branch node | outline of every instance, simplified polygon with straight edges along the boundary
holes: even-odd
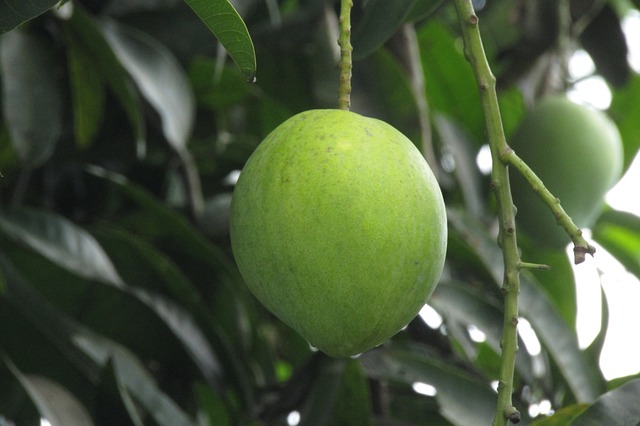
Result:
[[[593,257],[596,251],[595,247],[585,242],[584,244],[578,244],[577,242],[573,249],[574,253],[574,264],[579,265],[577,264],[583,263],[586,259],[586,253]]]
[[[506,409],[505,416],[510,422],[514,424],[518,424],[519,423],[521,419],[521,415],[520,413],[515,407],[511,406]]]

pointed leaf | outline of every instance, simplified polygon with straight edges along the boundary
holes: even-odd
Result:
[[[2,109],[13,147],[26,167],[35,168],[47,161],[53,153],[62,130],[63,107],[61,82],[57,74],[59,57],[52,46],[44,36],[36,36],[20,28],[3,36],[0,43],[0,60],[2,79]]]
[[[70,83],[73,101],[74,131],[76,142],[80,147],[88,147],[98,132],[104,112],[104,102],[105,94],[104,79],[93,58],[90,51],[83,48],[82,44],[67,32],[67,55]]]
[[[205,24],[225,48],[233,60],[240,69],[248,82],[253,82],[255,79],[256,67],[256,58],[253,43],[244,22],[231,3],[227,0],[184,0]]]
[[[640,399],[640,379],[636,379],[628,382],[620,387],[606,393],[599,398],[587,409],[570,423],[571,426],[626,426],[637,425],[640,421],[640,404],[637,403]]]
[[[164,136],[178,153],[184,150],[192,129],[195,113],[195,100],[184,71],[179,64],[177,60],[167,48],[147,34],[125,26],[114,21],[103,21],[101,27],[105,36],[119,60],[136,83],[142,94],[156,110],[161,117]]]
[[[24,374],[10,362],[8,364],[13,373],[18,379],[34,402],[43,418],[47,419],[52,426],[92,426],[94,423],[85,407],[71,392],[56,382],[42,376],[26,374]]]
[[[76,45],[92,63],[91,72],[101,75],[111,91],[122,107],[134,132],[138,155],[143,156],[146,150],[145,131],[142,115],[140,101],[133,85],[130,81],[126,72],[94,21],[82,8],[76,7],[70,20],[63,21],[67,43]]]
[[[107,255],[93,237],[85,231],[62,217],[51,213],[23,208],[18,210],[0,211],[0,231],[15,241],[27,246],[41,255],[60,266],[82,277],[97,280],[118,286],[122,285],[122,281]]]
[[[60,0],[32,0],[28,1],[20,0],[2,0],[0,3],[0,34],[7,32],[27,21],[34,18],[55,6]]]

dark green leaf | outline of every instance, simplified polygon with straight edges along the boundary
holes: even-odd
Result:
[[[77,40],[67,32],[67,55],[70,83],[73,100],[74,132],[77,144],[81,147],[86,147],[91,144],[99,129],[104,113],[104,105],[105,91],[102,71],[98,69],[90,51],[83,48],[81,41]]]
[[[425,353],[421,353],[417,350],[399,349],[369,351],[362,355],[360,360],[368,375],[376,379],[397,381],[411,385],[417,382],[425,383],[435,387],[437,392],[435,397],[439,404],[442,415],[455,425],[465,426],[472,425],[488,425],[492,423],[496,402],[496,394],[488,384],[482,383],[468,374]]]
[[[640,379],[636,379],[628,382],[620,387],[608,392],[597,399],[594,403],[571,422],[570,426],[636,426],[640,421],[640,404],[637,403],[640,399]]]
[[[0,35],[11,30],[21,24],[31,19],[32,19],[54,7],[60,0],[32,0],[28,1],[20,0],[2,0],[0,3]]]
[[[92,386],[99,374],[96,364],[73,344],[71,338],[77,326],[34,291],[32,287],[4,257],[0,257],[0,273],[4,276],[7,286],[5,296],[0,299],[0,346],[4,355],[9,357],[18,369],[27,374],[46,375],[49,379],[62,384],[75,395],[86,407],[90,403]]]
[[[352,41],[354,58],[359,59],[366,57],[386,42],[397,30],[404,23],[405,18],[416,2],[416,0],[404,0],[389,2],[385,0],[369,0],[364,7],[364,13],[361,21],[354,25]]]
[[[65,21],[65,34],[69,40],[73,38],[73,42],[94,65],[93,69],[100,74],[124,110],[128,120],[134,131],[138,155],[143,156],[146,150],[145,131],[142,115],[140,101],[135,90],[128,77],[126,72],[94,21],[81,7],[75,7],[71,20]]]
[[[250,88],[238,73],[233,71],[231,67],[223,67],[219,73],[216,72],[217,62],[209,58],[199,57],[194,59],[189,68],[189,77],[193,86],[198,103],[212,109],[222,109],[227,108],[243,100],[248,94]]]
[[[123,398],[129,398],[130,404],[138,406],[145,410],[155,421],[159,426],[190,426],[195,424],[186,413],[158,387],[153,378],[135,356],[125,348],[104,338],[86,333],[77,333],[74,337],[75,344],[100,365],[105,365],[109,361],[113,362],[116,380],[119,386]],[[135,407],[130,409],[135,412]]]
[[[420,0],[415,2],[412,8],[410,9],[405,18],[405,22],[412,22],[421,20],[426,18],[433,14],[446,0]]]
[[[28,168],[35,168],[48,160],[53,153],[62,131],[63,105],[62,86],[59,77],[59,57],[56,53],[54,47],[46,38],[29,33],[21,28],[2,36],[0,47],[0,62],[2,74],[2,108],[13,146],[23,164]]]
[[[640,217],[630,213],[609,209],[601,215],[593,229],[593,238],[620,261],[628,271],[640,277]]]
[[[605,3],[595,16],[591,18],[588,24],[580,34],[580,44],[588,53],[594,62],[598,73],[604,77],[612,87],[623,87],[628,81],[631,75],[631,68],[628,61],[628,48],[620,20],[612,4]]]
[[[62,217],[46,212],[23,208],[18,210],[0,211],[0,230],[10,238],[30,248],[56,264],[82,277],[97,280],[118,286],[122,285],[122,281],[110,260],[101,247],[90,234]]]
[[[362,369],[358,361],[350,359],[346,360],[339,360],[324,358],[321,366],[317,373],[316,380],[300,413],[302,424],[313,426],[328,426],[335,425],[356,426],[372,424],[369,390]]]
[[[171,52],[164,46],[150,36],[140,31],[125,26],[114,21],[104,21],[101,26],[105,36],[122,65],[128,72],[136,83],[142,94],[156,110],[161,117],[164,136],[176,151],[180,152],[184,150],[192,129],[195,112],[195,100],[190,86],[183,70]]]
[[[239,67],[248,82],[254,82],[256,71],[256,58],[253,44],[245,23],[232,5],[228,0],[184,0],[194,11],[212,32],[225,48],[238,67]]]
[[[637,124],[640,120],[640,104],[636,101],[640,96],[640,75],[635,74],[629,80],[626,85],[622,88],[614,90],[609,112],[620,132],[623,141],[624,163],[624,171],[628,168],[640,148],[640,132],[637,131]]]

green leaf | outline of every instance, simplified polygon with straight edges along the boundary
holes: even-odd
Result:
[[[35,291],[31,283],[26,281],[4,256],[0,256],[0,273],[4,276],[7,286],[5,294],[0,300],[0,346],[4,355],[8,356],[17,367],[25,373],[45,375],[52,380],[63,384],[86,406],[91,402],[91,389],[100,372],[95,363],[72,343],[71,336],[77,326]]]
[[[73,102],[74,131],[76,142],[80,147],[88,147],[98,132],[104,113],[105,89],[103,76],[89,50],[84,48],[81,41],[72,36],[68,30],[66,34],[68,69]]]
[[[195,99],[185,73],[172,53],[163,45],[149,35],[111,20],[104,20],[101,25],[104,34],[111,47],[123,66],[128,72],[136,83],[142,94],[160,115],[164,136],[176,151],[180,152],[184,150],[191,133],[195,116]]]
[[[184,0],[205,24],[225,48],[233,60],[240,69],[248,82],[254,82],[256,71],[256,57],[253,43],[246,26],[239,14],[228,0]]]
[[[4,0],[0,2],[0,34],[6,33],[21,24],[36,17],[54,7],[60,0],[32,0],[28,1],[20,0]]]
[[[94,279],[117,286],[122,286],[122,281],[110,260],[102,248],[92,236],[66,219],[51,213],[24,208],[16,210],[0,211],[0,230],[8,237],[21,244],[25,245],[56,264],[82,277],[89,279]]]
[[[466,426],[471,425],[489,425],[493,421],[497,395],[488,384],[479,381],[467,373],[451,365],[438,360],[432,356],[416,349],[378,349],[367,352],[359,358],[368,376],[378,379],[396,381],[412,385],[417,382],[426,383],[436,388],[436,399],[440,407],[441,414],[454,425]]]
[[[636,379],[628,382],[620,387],[608,392],[597,399],[594,403],[571,422],[570,426],[599,426],[603,425],[612,426],[618,426],[637,425],[640,420],[640,404],[637,403],[640,399],[640,379]]]
[[[478,147],[484,143],[485,137],[484,119],[477,84],[471,69],[454,37],[444,25],[435,21],[430,21],[418,31],[421,59],[425,77],[425,89],[430,108],[452,118],[463,127]]]
[[[407,15],[417,1],[415,0],[403,0],[390,2],[385,0],[370,0],[365,3],[363,16],[361,20],[354,25],[352,40],[353,48],[353,55],[355,59],[361,59],[367,56],[384,44],[397,30],[404,22]]]
[[[609,209],[602,214],[595,225],[592,230],[594,240],[600,244],[618,260],[630,272],[640,277],[640,217],[630,213]]]
[[[86,408],[83,405],[70,391],[56,382],[45,377],[38,375],[24,374],[10,361],[5,360],[13,373],[23,386],[37,407],[42,417],[48,420],[52,426],[93,426],[94,423]]]
[[[0,60],[2,79],[2,109],[13,146],[23,164],[28,168],[38,167],[51,157],[62,131],[63,110],[61,81],[58,77],[59,59],[52,44],[42,36],[37,36],[20,29],[5,34],[0,41]]]
[[[93,64],[93,71],[100,74],[123,109],[134,133],[138,155],[143,156],[146,150],[145,131],[140,102],[136,92],[126,72],[94,21],[82,8],[74,4],[74,12],[71,18],[63,23],[66,37],[69,43],[73,43]]]
[[[576,284],[571,261],[564,249],[547,249],[539,247],[535,247],[528,250],[522,249],[522,256],[527,260],[540,264],[544,264],[550,266],[551,270],[533,270],[527,271],[527,275],[532,276],[548,295],[555,304],[558,311],[561,315],[565,322],[571,329],[575,329],[576,323],[577,308],[576,293]]]
[[[623,171],[627,169],[635,157],[640,147],[640,132],[637,131],[637,124],[640,119],[640,106],[637,101],[640,96],[640,75],[634,74],[624,87],[614,90],[610,107],[608,112],[616,124],[621,135],[623,143],[624,163]]]

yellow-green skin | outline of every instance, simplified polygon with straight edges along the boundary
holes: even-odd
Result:
[[[562,96],[556,95],[544,99],[528,112],[510,143],[515,152],[526,162],[560,202],[564,209],[578,227],[587,228],[593,225],[601,210],[606,192],[619,180],[622,171],[623,155],[621,138],[615,124],[603,113],[575,103]],[[565,231],[559,227],[552,213],[516,170],[511,171],[512,180],[512,192],[517,211],[516,221],[534,243],[549,247],[565,247],[570,241]]]
[[[435,288],[442,271],[445,257],[447,231],[445,207],[437,181],[419,151],[403,134],[384,122],[342,110],[310,110],[292,117],[273,131],[255,151],[243,169],[233,195],[230,220],[232,248],[239,268],[249,288],[268,309],[302,335],[314,346],[334,357],[352,356],[379,345],[397,332],[415,317]]]

